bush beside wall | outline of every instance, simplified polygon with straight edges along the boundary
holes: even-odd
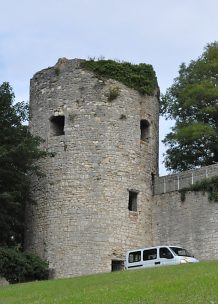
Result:
[[[38,280],[43,280],[48,279],[48,262],[32,254],[20,251],[14,248],[0,247],[0,277],[5,277],[8,282],[13,283],[17,283]]]

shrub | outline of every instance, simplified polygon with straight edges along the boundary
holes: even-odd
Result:
[[[27,264],[27,270],[26,275],[25,277],[26,281],[40,280],[43,280],[48,279],[49,270],[48,269],[48,262],[33,254],[29,253],[25,253]]]
[[[5,277],[7,281],[11,283],[15,283],[31,281],[36,280],[48,279],[48,262],[32,254],[20,251],[14,248],[0,247],[0,277]]]
[[[85,60],[81,62],[81,67],[91,71],[97,76],[104,79],[108,79],[108,78],[116,80],[126,85],[127,86],[136,90],[141,94],[153,95],[157,86],[157,82],[156,75],[151,65],[142,63],[138,64],[133,64],[126,62],[120,62],[112,60],[96,60],[91,59],[86,61]]]
[[[106,96],[108,99],[108,101],[111,101],[115,99],[119,96],[120,92],[120,88],[116,86],[112,87],[110,87],[109,91],[106,95]]]
[[[182,201],[185,201],[186,193],[188,191],[192,191],[196,192],[198,191],[207,192],[208,194],[208,199],[211,201],[218,202],[218,176],[214,176],[214,177],[204,179],[196,182],[192,185],[191,186],[180,190],[181,198]]]
[[[56,76],[59,76],[60,74],[60,69],[61,68],[57,67],[56,66],[55,71]]]

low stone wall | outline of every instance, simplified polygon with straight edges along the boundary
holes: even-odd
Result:
[[[181,202],[181,196],[178,191],[174,191],[159,195],[154,196],[153,215],[153,235],[154,245],[161,245],[165,244],[182,246],[191,251],[195,256],[201,260],[218,259],[218,203],[208,201],[208,197],[206,193],[198,192],[187,192],[185,201]]]
[[[214,165],[207,166],[197,169],[190,170],[176,174],[158,177],[155,178],[154,187],[154,194],[160,194],[179,190],[183,188],[188,187],[194,183],[195,182],[203,179],[206,178],[218,175],[218,164],[214,164]]]

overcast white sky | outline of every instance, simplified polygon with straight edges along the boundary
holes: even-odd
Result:
[[[156,72],[161,92],[165,92],[166,88],[172,85],[174,79],[178,74],[179,65],[183,62],[187,63],[201,55],[206,44],[218,40],[218,0],[149,0],[59,0],[0,0],[1,17],[0,22],[0,82],[9,81],[16,95],[16,101],[29,100],[29,80],[37,71],[54,65],[60,57],[77,58],[100,57],[129,61],[133,63],[147,63],[152,64]],[[160,124],[160,136],[162,140],[172,124],[161,119]],[[165,174],[165,169],[161,164],[160,174]],[[164,150],[163,145],[160,145],[160,156]],[[160,163],[164,160],[161,158]]]

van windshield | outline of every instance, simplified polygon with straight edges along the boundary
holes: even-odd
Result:
[[[185,249],[178,247],[170,247],[171,250],[178,256],[183,256],[192,257],[193,255],[191,254]]]

